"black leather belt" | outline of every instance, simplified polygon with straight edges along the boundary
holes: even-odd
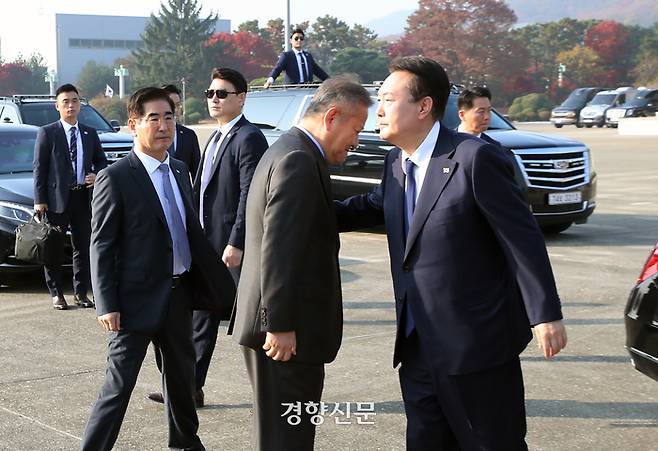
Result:
[[[72,191],[76,191],[86,189],[87,187],[87,185],[83,185],[85,184],[81,185],[75,185],[71,186],[70,190]]]
[[[186,272],[181,274],[172,276],[172,279],[171,288],[174,289],[178,288],[186,278],[188,272]]]

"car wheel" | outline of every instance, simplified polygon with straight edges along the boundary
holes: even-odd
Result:
[[[592,128],[593,125],[591,124],[586,124],[587,129],[588,128]]]
[[[540,226],[543,233],[547,235],[555,235],[560,233],[568,229],[572,224],[572,222],[565,223],[560,223]]]
[[[575,124],[577,128],[583,128],[583,124],[579,123],[577,123]]]
[[[597,124],[598,129],[599,128],[602,128],[603,126],[603,124]]]
[[[563,125],[561,124],[554,124],[555,127],[559,129],[560,127],[561,129]]]

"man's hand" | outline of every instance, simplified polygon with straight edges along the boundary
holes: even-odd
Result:
[[[228,268],[232,268],[239,267],[241,263],[243,254],[242,250],[236,247],[229,245],[227,245],[223,252],[222,259],[224,263]]]
[[[35,212],[40,214],[44,213],[48,210],[48,206],[46,203],[42,203],[40,204],[34,204],[34,208]]]
[[[267,89],[273,84],[268,80],[264,83],[263,88]]]
[[[534,330],[539,348],[543,350],[545,358],[550,358],[558,354],[562,349],[566,347],[567,341],[567,334],[564,326],[562,320],[558,320],[551,322],[538,324],[534,326]]]
[[[120,331],[120,312],[111,312],[100,316],[97,319],[105,331]]]
[[[267,332],[265,342],[262,348],[266,351],[266,355],[276,361],[287,361],[294,355],[296,355],[296,335],[294,330],[289,332]]]
[[[94,185],[96,177],[96,174],[90,172],[85,175],[85,177],[84,181],[87,186],[87,187],[91,187]]]

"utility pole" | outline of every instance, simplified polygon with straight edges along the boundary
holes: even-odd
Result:
[[[291,25],[290,27],[290,0],[286,0],[286,18],[284,30],[284,45],[285,51],[287,51],[291,50],[291,46],[289,38]]]
[[[114,75],[118,77],[119,77],[119,98],[123,100],[125,93],[124,85],[124,80],[129,74],[128,70],[121,65],[120,64],[119,68],[115,68],[114,71]]]
[[[183,109],[182,118],[182,123],[185,124],[186,122],[185,115],[186,117],[186,82],[185,77],[181,77],[182,93],[182,111]]]
[[[45,82],[49,83],[49,92],[51,96],[54,96],[56,91],[56,84],[58,80],[57,73],[53,70],[51,70],[46,73],[44,80]]]

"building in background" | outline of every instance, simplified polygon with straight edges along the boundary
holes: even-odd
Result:
[[[119,58],[128,57],[134,49],[141,47],[143,43],[140,37],[150,17],[63,14],[55,14],[56,49],[56,69],[59,84],[68,83],[75,83],[84,65],[89,61],[110,66]],[[215,28],[215,32],[230,32],[230,20],[218,19]]]

